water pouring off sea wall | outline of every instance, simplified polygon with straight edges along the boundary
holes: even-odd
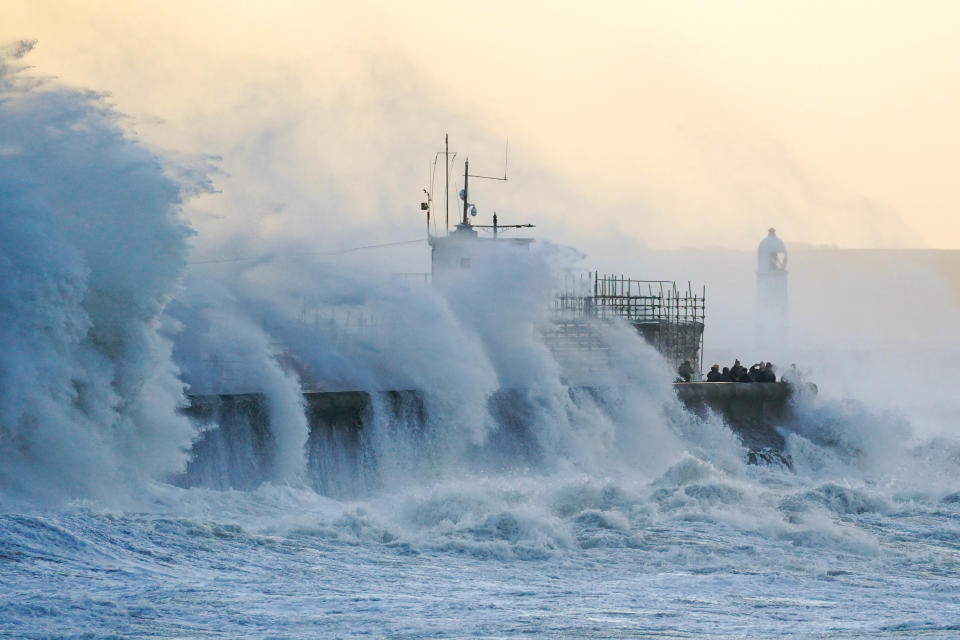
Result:
[[[336,463],[307,453],[309,408],[299,392],[305,376],[280,365],[283,354],[294,353],[314,383],[370,391],[376,405],[380,389],[418,389],[423,406],[375,412],[367,435],[376,454],[375,485],[442,477],[473,457],[503,466],[493,453],[506,430],[502,411],[489,401],[498,388],[521,388],[541,467],[608,468],[610,454],[631,466],[654,450],[683,451],[682,439],[664,423],[663,413],[676,404],[669,387],[669,371],[643,341],[626,331],[617,335],[618,354],[635,353],[620,371],[601,374],[632,380],[636,412],[613,416],[592,402],[573,402],[560,368],[537,335],[541,304],[570,252],[546,245],[533,253],[478,256],[477,274],[445,292],[425,287],[397,287],[361,273],[341,273],[328,261],[293,265],[280,259],[246,266],[223,279],[186,271],[191,231],[182,213],[184,195],[210,187],[202,172],[178,170],[125,132],[122,120],[100,96],[28,78],[18,62],[31,46],[26,44],[7,52],[2,70],[2,135],[3,241],[2,301],[4,351],[0,362],[3,470],[0,474],[6,497],[59,501],[80,498],[117,501],[154,481],[188,476],[219,487],[215,470],[187,467],[194,448],[214,435],[209,431],[237,417],[211,414],[193,423],[179,410],[189,404],[185,393],[243,392],[264,396],[270,434],[248,432],[251,453],[234,461],[252,472],[245,482],[231,476],[230,486],[252,487],[263,481],[334,486]],[[361,308],[391,320],[348,341],[301,320],[304,299],[324,308]],[[428,416],[426,420],[406,420],[409,413]],[[617,446],[627,440],[638,443],[631,450]]]
[[[271,252],[211,265],[191,254],[195,245],[257,247],[264,229],[242,223],[217,236],[215,220],[203,219],[214,240],[190,234],[201,216],[188,196],[210,188],[205,163],[145,147],[101,96],[30,78],[20,67],[29,44],[5,50],[0,76],[0,571],[0,636],[25,637],[83,635],[248,637],[553,635],[569,637],[742,635],[744,627],[768,637],[862,635],[956,636],[960,449],[954,430],[955,396],[940,392],[924,412],[897,411],[891,398],[923,399],[928,380],[904,375],[862,397],[837,396],[835,384],[821,384],[820,395],[788,399],[781,385],[673,386],[674,369],[628,324],[599,323],[589,338],[599,358],[580,367],[556,354],[543,336],[548,304],[557,282],[580,266],[573,251],[538,241],[530,251],[477,254],[472,271],[434,285],[391,278],[340,257],[297,253],[302,245],[272,238]],[[748,413],[763,421],[788,406],[794,419],[762,434],[774,438],[793,464],[747,464],[754,442],[730,429],[749,394],[770,394],[771,405],[751,400]],[[352,212],[318,205],[315,216],[349,220]],[[273,210],[268,226],[284,228],[289,220]],[[393,206],[404,194],[383,196]]]
[[[731,469],[745,460],[745,450],[723,422],[724,411],[687,412],[672,387],[670,367],[632,328],[612,322],[594,327],[605,358],[580,383],[543,340],[548,308],[560,279],[577,267],[578,253],[541,241],[530,252],[492,243],[473,257],[473,268],[429,285],[391,280],[329,260],[276,256],[234,265],[228,273],[187,268],[191,231],[183,216],[184,196],[211,188],[203,170],[164,162],[124,131],[121,118],[99,96],[29,79],[17,67],[25,45],[5,57],[3,117],[19,126],[4,129],[4,336],[3,375],[4,485],[10,496],[113,499],[159,480],[186,486],[252,489],[265,482],[308,486],[333,496],[359,495],[390,486],[434,481],[463,468],[480,474],[522,469],[603,473],[640,469],[654,476],[687,450]],[[302,387],[359,392],[367,401],[347,409],[322,409],[320,395],[302,394]],[[236,399],[213,404],[191,398],[236,394]],[[367,318],[358,329],[349,318]]]

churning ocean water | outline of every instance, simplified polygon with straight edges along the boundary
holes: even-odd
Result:
[[[760,469],[729,475],[692,457],[682,460],[654,482],[632,484],[576,474],[457,479],[354,501],[335,501],[305,490],[268,486],[247,493],[161,490],[153,508],[111,512],[79,506],[52,511],[5,508],[1,521],[3,581],[0,632],[7,637],[211,637],[292,638],[333,637],[784,637],[807,638],[888,637],[955,638],[958,634],[958,545],[960,496],[907,495],[847,478],[819,482]]]
[[[537,336],[538,311],[529,305],[531,291],[547,292],[559,257],[547,250],[489,261],[482,281],[459,283],[451,290],[389,288],[361,278],[350,285],[350,304],[371,303],[392,322],[369,335],[320,335],[295,320],[306,292],[325,303],[345,305],[345,292],[327,277],[336,264],[296,265],[297,279],[280,264],[261,264],[239,277],[217,278],[188,267],[191,230],[185,197],[208,186],[194,171],[176,171],[123,131],[117,116],[95,95],[29,80],[18,68],[27,46],[7,50],[0,67],[0,634],[10,638],[638,637],[675,638],[960,638],[960,443],[922,421],[935,418],[900,414],[849,398],[805,398],[797,408],[798,425],[785,435],[793,467],[746,464],[746,452],[722,421],[687,415],[672,394],[669,369],[636,335],[621,327],[606,328],[612,360],[594,381],[618,392],[576,399],[566,390],[566,374]],[[336,442],[309,456],[299,374],[279,362],[291,351],[314,379],[348,389],[422,389],[426,418],[381,402],[354,459]],[[252,424],[231,425],[237,447],[268,472],[244,479],[244,457],[203,461],[189,483],[183,474],[201,428],[183,413],[187,391],[209,393],[235,389],[263,394],[270,417],[270,446],[258,450]],[[489,412],[487,399],[499,388],[521,389],[529,412],[522,442]]]

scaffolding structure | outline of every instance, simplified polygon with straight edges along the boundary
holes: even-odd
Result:
[[[539,317],[548,321],[536,323],[536,329],[563,368],[568,378],[579,380],[584,384],[596,378],[596,373],[610,370],[610,365],[620,354],[612,353],[610,335],[603,326],[616,322],[626,322],[664,357],[676,370],[685,361],[690,361],[695,371],[703,372],[702,354],[705,313],[705,288],[695,292],[688,282],[685,290],[679,289],[675,281],[639,280],[619,276],[591,272],[575,275],[568,275],[554,287],[551,312]],[[386,329],[391,325],[390,313],[373,305],[326,305],[304,299],[298,320],[304,336],[310,335],[324,344],[348,350],[386,337],[391,334]],[[419,286],[428,279],[422,274],[395,278],[395,284],[415,284]]]
[[[562,291],[554,299],[552,341],[560,349],[579,348],[583,350],[600,349],[598,341],[585,338],[591,333],[586,326],[586,320],[612,321],[621,320],[630,324],[676,368],[687,359],[702,372],[702,350],[705,315],[705,288],[695,292],[689,282],[686,290],[679,289],[675,281],[637,280],[619,276],[591,272],[577,277],[567,277]]]

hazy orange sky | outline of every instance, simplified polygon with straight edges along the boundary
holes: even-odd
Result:
[[[563,240],[577,239],[596,249],[616,235],[659,248],[702,246],[752,248],[771,224],[790,242],[829,243],[847,247],[960,247],[960,197],[954,176],[960,165],[960,2],[499,2],[463,3],[181,2],[0,0],[0,40],[38,39],[27,60],[36,73],[107,93],[145,141],[181,152],[218,154],[227,173],[218,183],[224,193],[199,205],[222,213],[245,202],[301,213],[289,218],[304,224],[320,210],[348,209],[358,225],[384,217],[392,230],[419,230],[416,208],[432,156],[449,130],[455,147],[487,172],[501,171],[504,139],[509,136],[513,171],[508,189],[485,193],[495,207],[555,228]]]

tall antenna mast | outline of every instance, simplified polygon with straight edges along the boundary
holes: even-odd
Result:
[[[468,225],[468,203],[469,193],[468,189],[469,167],[469,159],[467,158],[465,162],[464,180],[463,207],[463,214],[462,223],[464,226]]]
[[[470,225],[468,221],[468,216],[469,198],[469,190],[468,183],[469,177],[473,177],[479,179],[495,180],[504,182],[508,180],[507,173],[507,160],[508,146],[505,150],[505,155],[504,176],[500,177],[483,175],[473,175],[469,174],[469,158],[466,159],[464,169],[464,188],[461,194],[464,201],[462,221],[462,226],[475,226],[484,227],[487,225]],[[476,211],[474,207],[474,215],[476,215]],[[530,225],[521,225],[525,227]]]
[[[450,165],[449,156],[449,135],[445,133],[445,150],[444,154],[445,160],[445,213],[446,217],[445,222],[445,235],[449,233],[449,163]]]

